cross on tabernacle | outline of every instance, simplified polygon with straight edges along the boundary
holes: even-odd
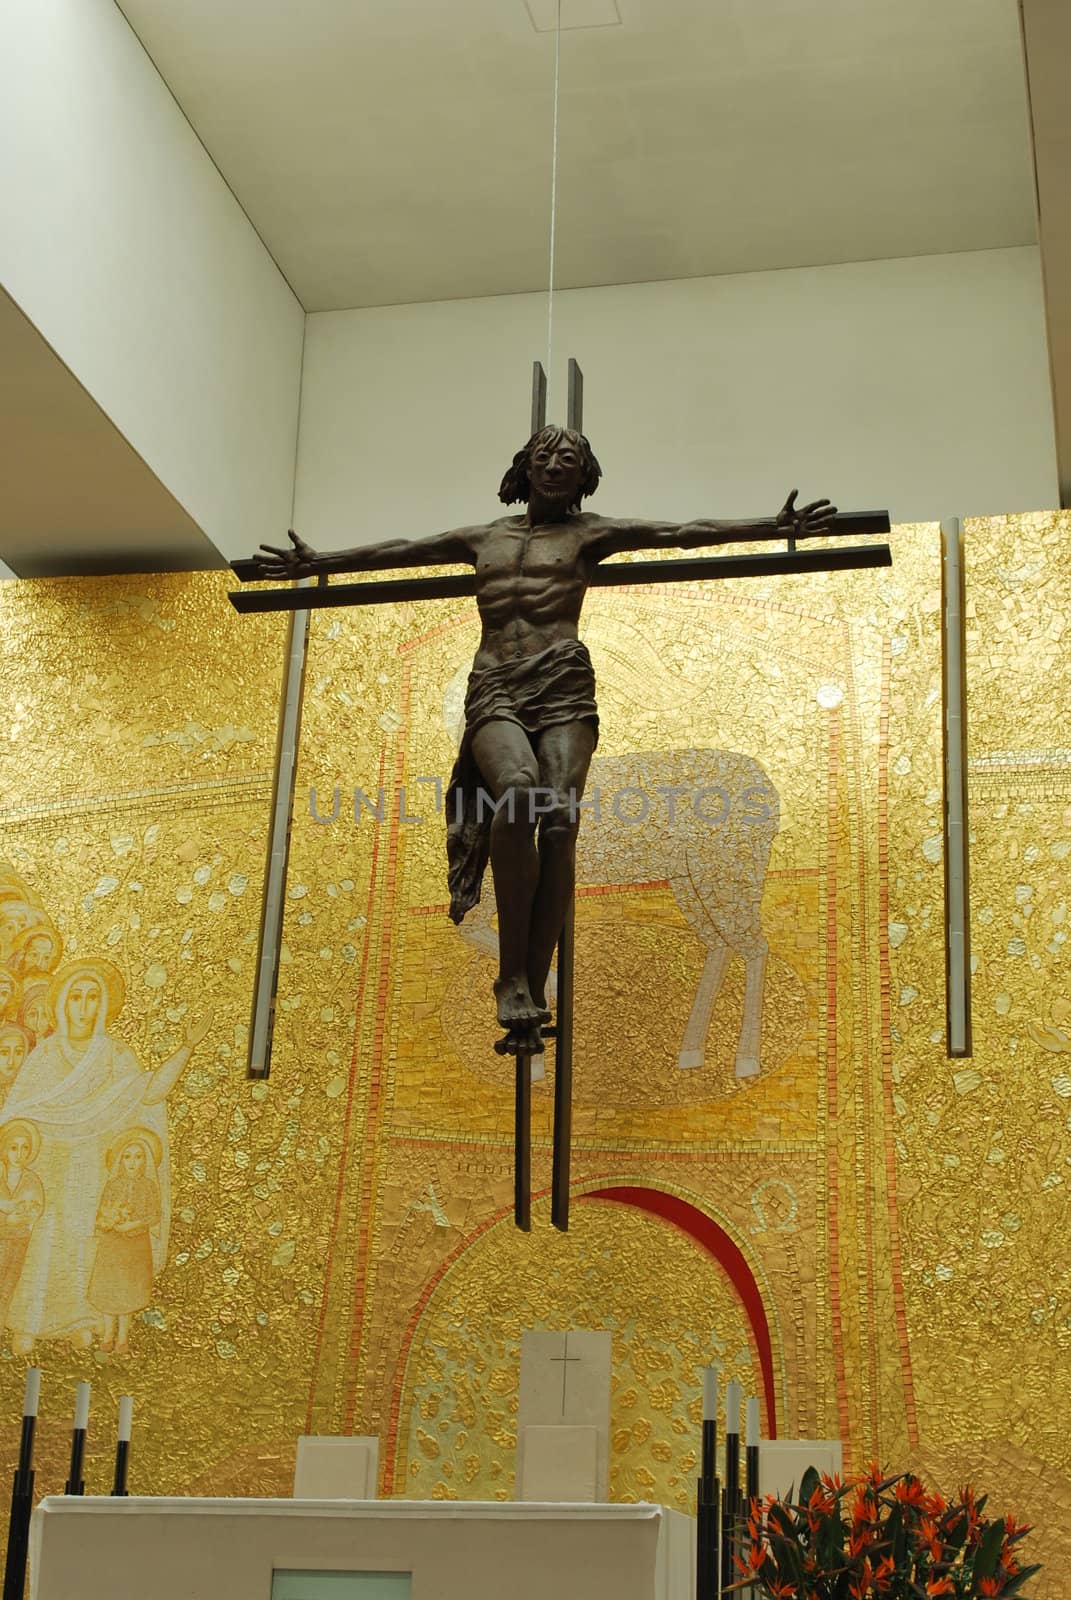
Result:
[[[551,1362],[562,1363],[562,1389],[561,1414],[564,1420],[566,1414],[566,1390],[568,1374],[568,1363],[581,1364],[582,1360],[581,1356],[570,1356],[568,1352],[569,1333],[566,1332],[562,1355],[550,1357]]]
[[[889,532],[887,511],[828,514],[825,501],[797,511],[794,493],[778,517],[755,524],[658,524],[551,511],[535,516],[531,497],[528,516],[415,541],[394,541],[337,555],[318,556],[292,534],[293,549],[231,564],[243,581],[319,572],[319,585],[240,591],[229,596],[238,612],[289,611],[291,615],[248,1064],[250,1077],[268,1076],[281,942],[281,925],[310,609],[478,595],[484,612],[485,638],[496,602],[495,581],[576,583],[593,588],[888,566],[892,561],[887,543],[798,549],[801,538]],[[518,1228],[530,1229],[530,1123],[531,1061],[543,1036],[555,1038],[552,1224],[562,1232],[568,1228],[570,1175],[573,969],[573,908],[569,877],[559,879],[555,915],[537,921],[543,877],[535,893],[527,958],[531,969],[538,940],[543,973],[524,983],[524,963],[512,992],[501,977],[495,989],[507,1036],[497,1048],[516,1054],[514,1213]],[[586,469],[593,480],[576,494],[590,494],[600,472],[582,435],[582,377],[576,361],[569,362],[568,442],[541,446],[545,458],[520,452],[503,485],[503,500],[535,496],[536,468],[542,473],[541,506],[553,507],[555,493],[562,494],[562,451],[572,452],[565,466],[578,486]],[[475,534],[484,553],[501,540],[522,552],[512,567],[480,564],[480,589],[476,573],[327,585],[327,571],[360,571],[472,560]],[[734,555],[623,563],[603,562],[602,555],[675,543],[678,548],[755,539],[783,542],[784,549]],[[530,544],[560,535],[580,541],[564,565],[543,567],[547,578],[524,567]],[[535,985],[545,978],[557,931],[558,1008],[555,1028],[539,1026],[548,1015]],[[538,361],[534,370],[530,454],[545,423],[545,375]],[[576,688],[577,669],[571,691],[582,718],[594,712],[593,678]],[[520,464],[525,493],[505,493]],[[504,899],[499,895],[500,945],[506,950]],[[539,661],[510,644],[511,657]],[[487,777],[482,753],[478,769]],[[578,459],[587,450],[587,469]]]

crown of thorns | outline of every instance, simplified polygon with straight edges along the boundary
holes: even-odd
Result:
[[[500,485],[499,497],[504,503],[527,502],[530,495],[530,465],[533,454],[542,444],[553,446],[564,440],[573,445],[580,458],[582,477],[574,507],[578,507],[582,499],[595,493],[601,476],[601,469],[586,437],[575,430],[554,425],[548,425],[535,433],[515,456]]]

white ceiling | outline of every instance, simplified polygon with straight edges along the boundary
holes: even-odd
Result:
[[[1071,69],[1071,9],[1066,0],[1023,0],[1024,40],[1029,79],[1040,218],[1040,243],[1045,294],[1059,472],[1062,507],[1071,506],[1071,212],[1067,203],[1071,185],[1071,97],[1068,93],[1068,76]]]
[[[18,577],[94,572],[196,570],[223,565],[218,551],[138,455],[7,294],[0,290],[0,541],[4,562]]]
[[[1017,245],[1036,239],[1027,109],[1016,0],[615,0],[562,0],[558,283],[570,287]],[[546,284],[554,32],[545,31],[553,0],[162,0],[120,0],[121,8],[306,309],[316,310],[528,291]]]

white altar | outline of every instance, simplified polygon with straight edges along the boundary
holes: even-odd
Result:
[[[691,1600],[694,1590],[695,1521],[677,1512],[649,1504],[537,1504],[422,1501],[346,1501],[75,1497],[45,1497],[34,1513],[31,1541],[32,1600],[265,1600],[285,1595],[408,1596],[412,1600],[559,1600]],[[328,1574],[366,1574],[348,1580]]]

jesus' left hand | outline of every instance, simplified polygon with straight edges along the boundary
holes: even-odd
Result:
[[[818,536],[829,532],[831,519],[837,514],[837,508],[825,498],[798,508],[794,505],[799,491],[794,489],[788,497],[775,522],[776,528],[784,530],[786,537],[797,538]]]

